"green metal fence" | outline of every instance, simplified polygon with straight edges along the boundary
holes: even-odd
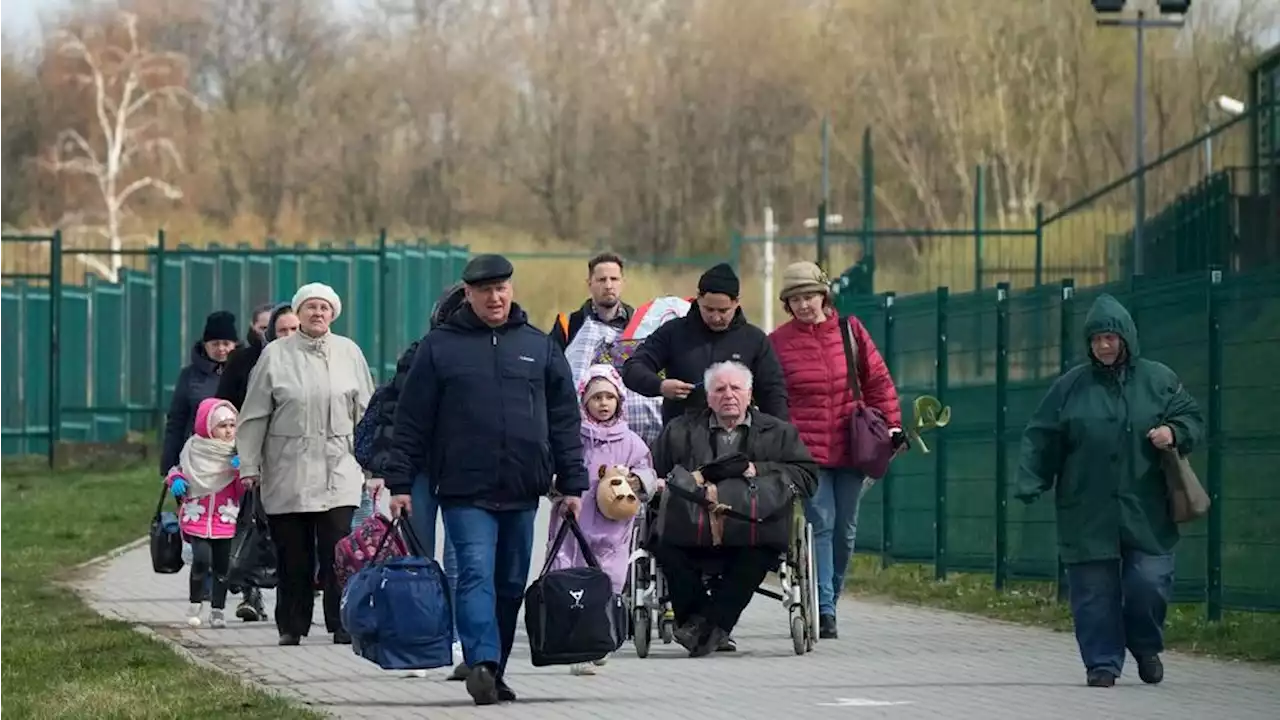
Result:
[[[880,553],[886,565],[894,560],[933,563],[940,578],[952,571],[992,572],[1000,588],[1010,579],[1061,580],[1051,497],[1026,506],[1011,497],[1021,433],[1031,413],[1059,374],[1084,358],[1083,319],[1096,295],[1109,291],[1128,306],[1140,330],[1145,355],[1170,365],[1199,402],[1207,422],[1208,442],[1194,453],[1191,461],[1214,501],[1208,517],[1184,527],[1178,551],[1177,597],[1207,602],[1211,619],[1225,608],[1280,611],[1280,485],[1273,480],[1280,457],[1280,428],[1267,419],[1280,396],[1280,270],[1274,266],[1255,273],[1226,275],[1219,270],[1078,289],[1072,281],[1014,292],[1004,282],[994,289],[955,295],[940,287],[934,294],[909,297],[837,295],[839,310],[857,314],[871,331],[896,380],[907,418],[916,395],[934,393],[953,408],[952,424],[931,437],[931,455],[914,451],[896,461],[891,473],[866,496],[860,515],[859,550]]]
[[[5,275],[2,289],[4,369],[0,451],[5,455],[47,454],[51,458],[58,441],[118,441],[131,432],[155,428],[162,419],[174,383],[202,329],[205,316],[223,308],[236,313],[240,330],[246,329],[252,306],[268,301],[287,301],[302,283],[317,281],[330,284],[344,300],[344,312],[333,325],[334,332],[351,337],[361,346],[377,378],[391,376],[399,350],[424,332],[429,309],[439,293],[458,278],[469,254],[466,248],[415,241],[388,242],[384,232],[374,243],[283,247],[167,247],[162,232],[155,247],[125,253],[146,260],[148,271],[123,270],[118,282],[110,283],[88,274],[79,285],[63,283],[61,236],[4,236],[4,242],[48,245],[46,271]],[[105,251],[76,250],[77,254],[107,255]]]
[[[870,131],[864,132],[861,207],[859,219],[845,213],[840,227],[828,222],[834,209],[822,203],[816,211],[817,231],[813,238],[789,238],[777,243],[793,254],[803,247],[803,259],[814,259],[830,271],[845,267],[840,283],[850,292],[922,293],[942,284],[963,291],[992,289],[1002,281],[1017,289],[1055,282],[1056,278],[1073,277],[1081,287],[1123,280],[1134,273],[1134,209],[1139,175],[1148,211],[1143,223],[1143,274],[1167,276],[1218,265],[1233,270],[1280,262],[1280,165],[1275,148],[1280,107],[1280,71],[1273,60],[1269,74],[1258,74],[1256,97],[1242,113],[1165,152],[1144,166],[1063,207],[1040,203],[1024,216],[1009,219],[1015,227],[997,227],[997,198],[988,197],[985,168],[976,166],[972,179],[972,210],[955,228],[889,228],[879,224],[875,209],[875,163]],[[762,237],[735,238],[735,244],[759,244]]]

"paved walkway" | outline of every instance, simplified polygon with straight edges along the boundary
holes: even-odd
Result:
[[[562,668],[534,669],[529,663],[524,637],[518,639],[508,678],[522,701],[512,706],[474,708],[461,683],[445,682],[446,669],[432,671],[426,679],[381,670],[317,632],[300,647],[278,648],[272,624],[234,621],[225,630],[191,630],[184,625],[186,575],[153,575],[145,545],[107,561],[84,587],[91,604],[104,615],[147,626],[176,639],[207,660],[309,704],[323,712],[342,718],[474,718],[504,715],[525,720],[621,720],[662,718],[666,720],[773,719],[801,713],[807,718],[966,719],[1003,720],[1102,719],[1273,720],[1280,716],[1280,670],[1168,654],[1165,684],[1150,688],[1128,674],[1114,690],[1086,689],[1071,636],[928,610],[847,600],[841,606],[841,640],[822,642],[812,654],[797,658],[792,651],[784,613],[777,602],[757,596],[736,633],[740,652],[691,661],[677,645],[656,645],[648,660],[639,660],[629,644],[595,677],[572,677]],[[533,572],[538,572],[542,551],[537,548]],[[545,510],[538,531],[545,534]]]

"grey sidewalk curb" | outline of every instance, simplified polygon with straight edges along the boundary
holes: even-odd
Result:
[[[157,631],[154,627],[124,620],[132,630],[152,640],[167,646],[179,659],[230,678],[244,686],[276,697],[325,717],[334,717],[332,713],[311,703],[304,697],[286,690],[261,683],[244,674],[221,666],[202,655],[200,651],[216,655],[216,650],[197,643],[187,644]],[[144,536],[113,549],[101,555],[73,566],[71,575],[108,562],[149,543],[149,537]],[[74,578],[64,581],[55,581],[68,587],[88,608],[101,617],[112,619],[110,615],[95,607],[80,585],[83,580]]]
[[[82,570],[106,562],[148,543],[150,537],[144,536],[123,545],[117,547],[101,555],[73,566],[72,570]]]
[[[153,627],[139,624],[130,624],[134,631],[167,646],[181,659],[203,668],[216,672],[235,680],[243,686],[283,699],[294,705],[305,708],[321,716],[334,717],[331,713],[309,702],[303,697],[285,690],[260,683],[245,675],[221,666],[199,653],[194,647],[212,654],[217,654],[214,649],[195,643],[189,645],[158,632]]]

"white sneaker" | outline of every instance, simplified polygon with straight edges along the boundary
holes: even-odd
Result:
[[[413,678],[424,678],[428,677],[428,671],[424,669],[417,669],[413,670],[409,670],[406,677]]]
[[[211,610],[209,618],[210,626],[215,629],[221,629],[226,627],[226,623],[224,615],[224,610],[218,609]]]
[[[189,604],[187,623],[190,627],[199,627],[201,624],[201,619],[200,617],[203,603],[193,603]]]
[[[592,662],[593,666],[602,667],[606,665],[611,657],[611,654],[599,659]]]
[[[594,664],[590,663],[575,663],[570,666],[570,674],[577,676],[592,676],[596,674],[596,668]]]

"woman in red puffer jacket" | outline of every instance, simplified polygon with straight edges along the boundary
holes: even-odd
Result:
[[[855,404],[848,380],[847,362],[842,343],[841,322],[849,322],[856,347],[858,376],[864,403],[882,412],[892,433],[901,434],[901,412],[896,389],[884,362],[865,327],[856,317],[840,318],[833,307],[828,279],[818,266],[809,262],[796,262],[784,270],[780,299],[792,319],[769,335],[784,372],[790,420],[820,467],[818,492],[807,502],[807,515],[814,533],[821,639],[837,638],[836,604],[843,587],[845,573],[854,551],[858,508],[865,478],[851,467],[849,428]]]

